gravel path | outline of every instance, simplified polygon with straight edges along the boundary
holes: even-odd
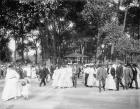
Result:
[[[30,97],[29,100],[25,100],[22,98],[18,98],[17,100],[13,100],[13,99],[6,102],[2,102],[0,99],[0,109],[140,109],[140,90],[131,89],[126,91],[127,90],[113,91],[108,91],[108,90],[101,93],[99,93],[97,88],[86,88],[83,86],[81,81],[78,81],[78,88],[57,89],[53,89],[51,86],[51,83],[48,83],[47,86],[43,87],[39,87],[38,85],[38,81],[33,79],[31,84],[32,84]],[[0,97],[3,87],[3,83],[4,83],[1,79],[0,81]]]

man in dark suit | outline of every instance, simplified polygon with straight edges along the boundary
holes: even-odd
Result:
[[[131,79],[133,78],[133,74],[131,69],[129,65],[125,65],[124,71],[123,75],[124,75],[125,89],[128,89],[129,87],[130,82],[131,84]]]
[[[75,64],[72,69],[72,77],[73,87],[77,88],[75,87],[77,87],[77,83],[78,73],[78,68]]]
[[[48,78],[50,74],[49,68],[45,65],[43,67],[43,72],[45,72],[46,76],[46,82],[48,82]]]
[[[97,80],[99,80],[99,92],[101,92],[101,91],[102,85],[105,92],[105,83],[107,76],[108,75],[106,70],[102,64],[100,64],[98,65],[97,74]]]
[[[137,68],[136,70],[137,65],[135,64],[133,64],[131,68],[132,70],[133,76],[132,80],[130,84],[130,88],[132,88],[133,80],[135,83],[136,89],[138,89],[137,74]]]
[[[89,75],[89,66],[86,66],[84,69],[84,73],[85,77],[84,75],[85,82],[84,82],[86,87],[88,87],[87,83]]]
[[[116,69],[116,87],[118,92],[119,90],[119,84],[121,84],[124,90],[124,86],[122,82],[123,74],[123,68],[121,64],[119,62],[119,64]]]
[[[41,65],[40,70],[39,72],[41,81],[40,84],[40,88],[43,83],[45,87],[46,84],[46,81],[45,81],[47,74],[44,67],[42,66]]]
[[[54,73],[54,69],[55,71],[54,65],[51,65],[50,70],[50,74],[51,80],[53,75]]]
[[[111,68],[110,72],[113,77],[114,80],[115,78],[115,69],[112,65],[111,65],[110,69]]]

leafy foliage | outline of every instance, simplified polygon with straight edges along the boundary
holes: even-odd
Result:
[[[125,53],[130,54],[134,51],[139,49],[139,45],[137,41],[140,37],[139,28],[139,7],[129,7],[134,0],[119,0],[119,4],[113,0],[81,0],[76,1],[64,0],[0,0],[0,28],[5,28],[6,30],[10,30],[12,34],[9,36],[16,40],[17,46],[17,52],[21,55],[24,61],[24,52],[30,49],[37,49],[35,44],[38,40],[41,47],[41,51],[42,59],[45,60],[49,58],[54,58],[55,61],[57,57],[62,58],[67,54],[72,52],[77,51],[83,54],[86,54],[92,57],[94,53],[98,51],[102,44],[106,44],[106,48],[104,48],[104,55],[109,55],[108,51],[110,50],[110,43],[115,45],[115,52],[119,53],[124,55]],[[123,11],[119,10],[119,6],[128,7],[128,11],[126,21],[126,33],[127,31],[131,38],[127,38],[121,26],[124,22],[124,15],[125,15]],[[34,41],[30,41],[29,33],[33,30],[38,30],[40,34],[34,37],[36,37]],[[3,34],[1,39],[7,44],[9,39],[5,38]],[[0,48],[4,48],[4,44],[2,43]],[[118,20],[113,21],[113,18],[115,18]],[[25,43],[26,40],[29,43]]]
[[[4,62],[9,62],[11,59],[10,55],[11,57],[11,52],[9,48],[8,47],[9,38],[7,32],[5,28],[1,28],[0,31],[0,60]]]

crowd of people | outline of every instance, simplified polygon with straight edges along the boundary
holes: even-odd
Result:
[[[126,64],[119,63],[115,64],[111,64],[107,65],[99,64],[98,67],[92,67],[92,66],[85,68],[84,74],[85,76],[85,86],[95,86],[99,87],[99,92],[101,92],[101,89],[105,90],[106,89],[119,91],[120,86],[121,84],[122,88],[127,90],[129,88],[134,88],[134,86],[137,90],[139,88],[138,85],[140,85],[140,71],[139,67],[135,64]]]
[[[3,69],[0,70],[0,74],[1,78],[0,79],[5,79],[5,82],[2,94],[2,97],[1,97],[3,101],[6,101],[12,98],[17,99],[17,97],[25,97],[23,98],[28,99],[30,87],[31,84],[30,83],[31,79],[36,79],[40,81],[39,85],[41,88],[42,84],[46,85],[46,80],[48,80],[48,77],[52,78],[52,74],[49,72],[52,72],[53,68],[51,67],[48,69],[46,66],[42,65],[38,65],[24,64],[20,64],[12,63],[10,64],[6,64],[4,68],[5,68],[4,71],[3,71]],[[5,73],[1,73],[3,72],[4,72]],[[50,76],[47,75],[49,74]]]
[[[86,87],[91,87],[89,88],[95,87],[99,88],[99,92],[103,90],[114,90],[119,91],[120,87],[120,86],[124,89],[134,88],[138,89],[140,84],[140,70],[138,65],[134,64],[123,64],[119,63],[115,64],[102,64],[98,64],[85,66],[76,64],[64,65],[51,66],[49,67],[46,65],[39,65],[37,66],[28,64],[24,65],[15,65],[11,64],[6,68],[5,72],[5,83],[2,95],[2,99],[5,101],[11,99],[11,98],[15,98],[23,96],[26,99],[28,99],[29,93],[30,83],[31,79],[37,79],[40,87],[42,87],[42,85],[46,86],[46,81],[47,83],[49,79],[50,80],[52,84],[51,84],[53,88],[70,88],[74,87],[74,88],[78,87],[77,83],[78,79],[82,79],[82,84]]]
[[[135,64],[120,64],[122,63],[112,64],[111,63],[107,65],[103,64],[93,65],[84,66],[74,65],[64,65],[60,67],[59,67],[55,70],[54,71],[52,87],[62,88],[73,87],[77,87],[77,80],[79,77],[80,74],[86,87],[99,87],[99,92],[101,92],[102,87],[104,91],[106,89],[112,90],[116,90],[119,91],[120,85],[121,85],[123,89],[133,88],[134,86],[137,90],[139,88],[138,85],[140,85],[140,71],[139,67]]]

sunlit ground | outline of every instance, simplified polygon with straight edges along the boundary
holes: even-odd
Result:
[[[92,88],[85,88],[82,84],[81,80],[78,80],[78,88],[57,89],[53,89],[50,84],[52,83],[47,83],[47,86],[45,87],[39,87],[38,82],[37,80],[32,80],[31,87],[31,93],[29,99],[30,100],[25,100],[22,98],[20,98],[16,100],[11,100],[6,102],[2,102],[0,99],[0,109],[140,109],[140,90],[130,89],[128,91],[120,89],[120,91],[107,91],[100,93],[99,93],[97,88],[96,87]],[[1,79],[0,81],[0,97],[3,87],[3,83],[4,83]]]

